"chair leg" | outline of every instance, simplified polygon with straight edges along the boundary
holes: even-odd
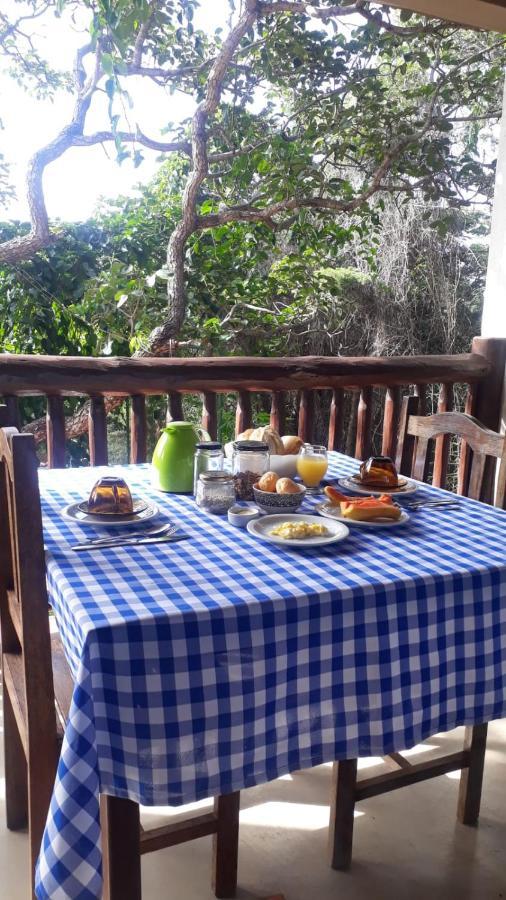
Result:
[[[103,866],[103,900],[141,900],[140,816],[138,804],[130,800],[102,795],[100,802]]]
[[[469,751],[469,766],[463,769],[461,774],[459,792],[457,816],[460,822],[467,825],[475,825],[478,820],[480,808],[482,786],[487,736],[487,723],[465,728],[465,735],[464,748]]]
[[[3,690],[4,745],[5,777],[6,823],[9,830],[18,830],[26,827],[28,820],[28,787],[26,758],[8,692],[4,685]]]
[[[329,863],[332,868],[339,870],[346,870],[351,866],[352,852],[355,798],[357,778],[357,759],[334,762],[331,798],[331,805],[329,829],[328,852]]]
[[[236,895],[237,885],[238,853],[240,792],[236,792],[215,798],[214,809],[217,820],[217,831],[213,838],[213,861],[212,884],[216,898],[232,898]]]

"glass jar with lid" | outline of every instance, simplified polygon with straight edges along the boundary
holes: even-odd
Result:
[[[235,493],[233,476],[229,473],[221,471],[208,471],[200,473],[196,491],[196,502],[198,507],[212,513],[225,513],[235,504]]]
[[[233,443],[232,469],[234,480],[236,499],[241,500],[254,500],[252,487],[269,468],[269,448],[267,443],[253,440],[240,440]]]
[[[196,496],[199,476],[202,472],[211,471],[220,471],[223,469],[224,455],[221,442],[203,441],[196,444],[194,462],[194,493]]]

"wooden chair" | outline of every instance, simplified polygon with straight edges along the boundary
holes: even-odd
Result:
[[[329,862],[334,869],[347,870],[351,863],[355,804],[359,801],[451,772],[461,770],[457,814],[459,821],[468,825],[476,825],[479,815],[487,733],[487,723],[466,727],[463,750],[427,761],[412,764],[399,753],[392,754],[384,759],[390,771],[362,779],[357,779],[357,759],[351,759],[334,763],[329,836]],[[468,471],[469,486],[466,495],[475,499],[482,498],[488,457],[500,461],[495,493],[494,505],[503,508],[506,497],[506,437],[481,426],[479,422],[469,415],[453,412],[436,414],[428,417],[411,415],[411,411],[417,409],[418,397],[406,397],[403,402],[399,434],[400,439],[396,463],[399,471],[422,481],[427,475],[429,441],[445,439],[452,434],[464,440],[472,455]],[[442,475],[436,459],[435,479],[441,486]]]
[[[459,468],[459,482],[458,493],[477,500],[492,501],[495,506],[503,507],[506,494],[506,463],[505,459],[506,437],[482,426],[480,422],[468,414],[456,412],[445,412],[425,417],[416,415],[419,398],[410,396],[403,399],[399,430],[399,439],[396,463],[399,472],[425,482],[428,474],[430,441],[436,442],[432,483],[439,487],[446,487],[446,461],[449,437],[454,436],[461,440],[461,464]],[[494,470],[496,460],[501,460],[496,479]],[[496,484],[490,492],[490,481]]]
[[[28,825],[32,882],[55,779],[57,763],[73,690],[73,684],[58,634],[50,634],[40,500],[37,471],[38,465],[33,436],[18,433],[16,428],[0,429],[0,617],[2,653],[6,798],[7,826],[14,831]],[[234,897],[237,877],[239,792],[215,799],[214,811],[145,832],[140,826],[138,805],[132,801],[106,796],[101,797],[104,865],[104,897],[108,900],[138,900],[141,896],[141,854],[208,835],[214,835],[213,885],[217,897]]]

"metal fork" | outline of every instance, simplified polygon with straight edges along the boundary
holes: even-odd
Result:
[[[174,534],[177,530],[177,527],[174,523],[170,522],[161,526],[157,525],[147,529],[131,531],[124,535],[125,540],[148,537],[155,537]],[[85,543],[91,546],[105,546],[110,543],[116,543],[119,539],[119,535],[91,539]]]
[[[430,500],[406,501],[402,504],[408,508],[414,510],[425,507],[431,508],[444,507],[455,507],[459,505],[459,500],[457,499],[452,499]]]
[[[169,543],[173,543],[187,539],[191,536],[179,531],[172,534],[164,534],[152,537],[151,536],[131,538],[131,539],[119,537],[104,544],[90,543],[85,543],[74,545],[70,548],[74,551],[84,551],[105,550],[117,547],[130,547],[143,545]]]

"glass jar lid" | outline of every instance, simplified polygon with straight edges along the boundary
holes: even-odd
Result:
[[[195,445],[195,450],[217,450],[222,449],[222,444],[217,441],[211,441],[207,442],[200,442]]]
[[[269,452],[269,446],[266,442],[251,440],[241,440],[233,442],[233,449],[242,452]]]
[[[229,473],[221,471],[209,471],[200,473],[199,477],[200,481],[208,483],[229,484],[227,483],[233,482],[233,476]]]

